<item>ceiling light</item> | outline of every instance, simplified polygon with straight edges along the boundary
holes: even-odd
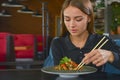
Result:
[[[28,1],[26,0],[17,0],[20,1]]]
[[[0,16],[5,17],[10,17],[13,16],[6,11],[7,10],[2,10],[0,13]]]
[[[33,14],[32,16],[35,17],[42,17],[42,13],[41,15],[38,10],[34,13]]]
[[[15,0],[9,0],[6,2],[1,4],[1,6],[10,7],[22,7],[23,5],[19,3]]]
[[[35,13],[26,6],[23,6],[21,10],[17,10],[17,12],[22,13],[29,13],[31,14]]]

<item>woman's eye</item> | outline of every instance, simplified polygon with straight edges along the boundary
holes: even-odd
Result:
[[[78,21],[78,22],[83,20],[83,18],[79,18],[75,20]]]
[[[70,21],[70,19],[63,19],[66,21]]]
[[[75,21],[79,22],[83,20],[83,18],[74,18]],[[64,21],[71,21],[71,19],[69,18],[64,18]]]

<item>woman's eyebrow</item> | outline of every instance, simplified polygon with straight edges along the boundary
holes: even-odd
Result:
[[[63,17],[69,18],[69,16],[65,16]]]
[[[83,16],[75,16],[75,18],[83,18]],[[65,16],[63,17],[69,18],[69,16]]]
[[[75,16],[75,18],[83,18],[83,16]]]

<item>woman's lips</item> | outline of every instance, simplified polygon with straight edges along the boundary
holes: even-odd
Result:
[[[77,31],[78,30],[73,30],[75,29],[71,30],[72,33],[76,33]]]

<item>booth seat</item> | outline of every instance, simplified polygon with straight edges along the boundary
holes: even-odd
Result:
[[[34,35],[32,34],[14,34],[14,42],[15,48],[14,46],[16,57],[17,58],[23,58],[21,59],[26,58],[34,59],[35,57],[36,51],[37,53],[36,46],[36,40]]]
[[[38,52],[43,52],[43,39],[42,35],[36,35],[37,43],[37,48]]]
[[[37,50],[37,46],[36,37],[32,34],[16,34],[12,35],[14,36],[14,42],[15,48],[14,46],[16,57],[16,62],[26,61],[33,62],[36,58]],[[17,67],[17,69],[30,68],[30,65],[26,66],[25,64],[25,66],[17,65],[16,69]]]
[[[15,61],[15,56],[14,49],[13,38],[11,34],[6,32],[0,32],[0,62],[8,62]],[[0,69],[10,68],[10,66],[0,66]],[[12,67],[11,66],[11,68],[12,68]]]

